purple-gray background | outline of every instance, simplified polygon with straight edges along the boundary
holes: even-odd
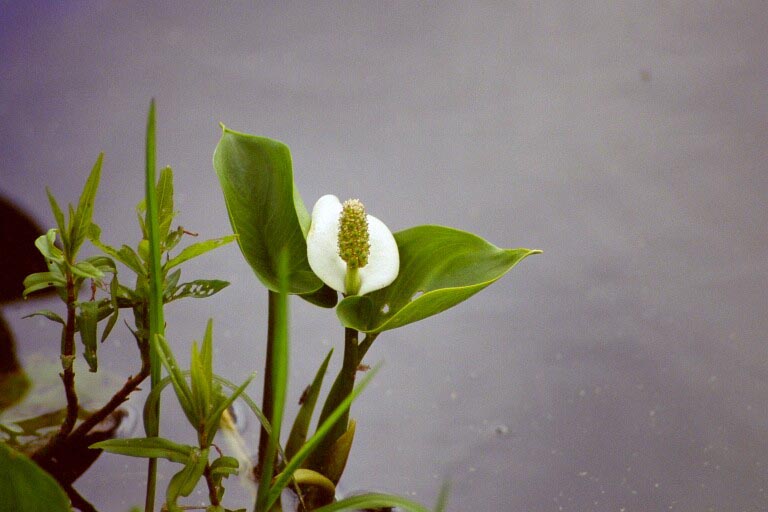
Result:
[[[364,3],[136,2],[0,2],[0,189],[46,226],[52,225],[43,187],[48,184],[62,201],[73,201],[99,151],[107,152],[95,217],[112,244],[137,238],[133,208],[142,193],[144,123],[150,97],[158,101],[159,163],[174,166],[180,223],[207,238],[230,232],[211,159],[221,121],[232,128],[280,139],[291,146],[297,185],[309,207],[323,193],[359,198],[393,230],[435,222],[475,232],[500,246],[544,248],[480,295],[440,316],[380,336],[367,359],[386,365],[352,411],[359,425],[343,488],[387,490],[431,504],[444,477],[453,480],[451,511],[768,511],[768,363],[766,299],[768,248],[765,207],[768,190],[768,5],[763,2],[632,2]],[[186,277],[221,277],[234,283],[216,298],[169,307],[169,336],[184,361],[190,340],[201,336],[207,316],[216,318],[217,370],[238,381],[262,365],[265,293],[233,246],[191,264]],[[342,334],[332,313],[293,301],[291,407],[330,345],[339,348]],[[142,502],[143,462],[106,455],[77,487],[102,510],[120,512]],[[46,303],[6,305],[3,312],[16,333],[23,357],[58,346],[56,330],[43,322],[19,318]],[[102,367],[123,376],[137,368],[130,335],[123,329],[101,352]],[[169,435],[189,436],[179,416],[162,426]]]

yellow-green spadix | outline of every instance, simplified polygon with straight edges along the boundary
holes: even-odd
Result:
[[[355,199],[346,201],[342,204],[335,195],[325,195],[318,200],[313,208],[310,229],[307,236],[308,262],[313,271],[325,284],[346,295],[362,295],[385,287],[392,283],[399,273],[399,255],[397,246],[392,234],[385,224],[375,217],[366,214],[362,203]]]

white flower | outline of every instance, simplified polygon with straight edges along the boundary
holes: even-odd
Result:
[[[318,200],[313,208],[311,223],[307,238],[308,262],[315,274],[325,283],[332,288],[347,295],[362,295],[385,287],[394,281],[399,271],[399,255],[397,245],[391,232],[379,219],[366,214],[363,205],[357,200],[346,201],[343,205],[335,195],[325,195]]]

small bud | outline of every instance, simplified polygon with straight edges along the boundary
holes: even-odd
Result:
[[[356,269],[364,267],[368,264],[368,257],[370,253],[370,248],[368,224],[364,206],[358,199],[349,199],[342,204],[338,237],[338,250],[340,258],[347,263],[348,269]]]

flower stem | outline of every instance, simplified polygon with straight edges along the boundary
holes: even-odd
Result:
[[[342,367],[327,397],[318,421],[319,426],[339,406],[344,399],[350,395],[353,389],[359,361],[358,350],[358,331],[350,328],[345,328],[345,341]],[[330,455],[329,451],[338,438],[342,436],[347,430],[349,421],[349,411],[347,410],[323,440],[318,448],[310,459],[310,467],[323,474]]]
[[[266,358],[264,366],[264,378],[262,402],[262,410],[271,426],[273,420],[272,416],[274,393],[272,382],[272,370],[274,343],[276,332],[276,324],[277,302],[279,297],[278,293],[268,290],[268,321]],[[266,456],[269,438],[269,434],[262,425],[260,432],[256,471],[259,475]]]

